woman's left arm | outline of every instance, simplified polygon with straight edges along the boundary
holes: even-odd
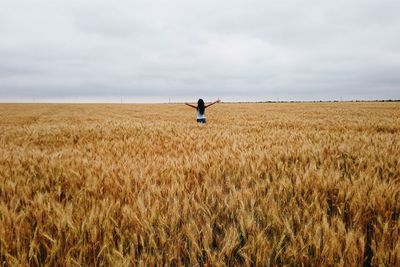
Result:
[[[185,105],[189,106],[193,108],[196,108],[197,110],[197,106],[195,106],[191,104],[186,102]]]

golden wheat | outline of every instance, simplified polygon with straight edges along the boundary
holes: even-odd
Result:
[[[400,266],[400,103],[332,103],[294,104],[220,104],[207,110],[208,125],[196,125],[193,110],[178,104],[132,105],[1,104],[0,112],[0,265],[60,265],[77,266],[100,265],[126,266],[137,265],[167,265],[348,266]]]

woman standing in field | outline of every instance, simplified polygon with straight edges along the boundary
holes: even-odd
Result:
[[[219,98],[217,101],[207,104],[204,103],[203,99],[199,99],[196,106],[189,103],[184,103],[187,105],[191,107],[196,109],[197,121],[197,123],[206,123],[206,118],[204,112],[205,114],[205,109],[210,106],[217,103],[221,103],[220,102]]]

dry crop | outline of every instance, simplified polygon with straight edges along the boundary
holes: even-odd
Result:
[[[57,265],[80,266],[105,265],[121,266],[140,265],[165,265],[352,266],[400,266],[400,103],[281,103],[276,104],[222,104],[211,107],[207,112],[209,122],[205,125],[196,125],[193,110],[183,105],[173,104],[146,105],[142,104],[130,105],[0,104],[0,265]]]

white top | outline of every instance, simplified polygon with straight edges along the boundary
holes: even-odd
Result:
[[[205,114],[205,112],[202,114],[201,115],[198,109],[196,111],[197,119],[206,119]]]

